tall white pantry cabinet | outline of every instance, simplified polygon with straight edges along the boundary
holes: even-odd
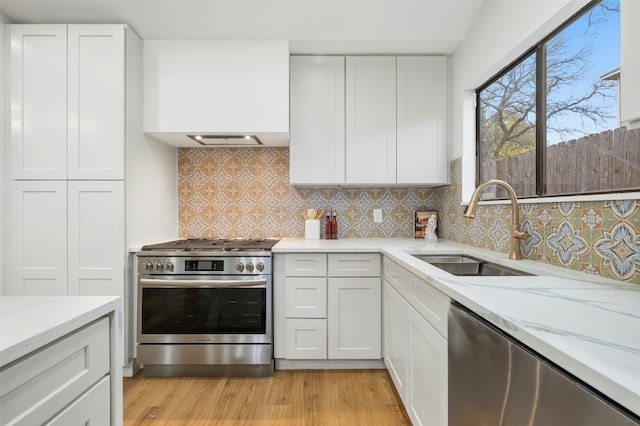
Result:
[[[10,248],[8,295],[124,295],[126,247],[125,238],[125,172],[126,124],[127,44],[141,52],[141,40],[124,25],[11,25],[11,114],[9,224],[8,229]]]

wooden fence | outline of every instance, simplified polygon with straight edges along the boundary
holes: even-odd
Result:
[[[567,194],[579,194],[628,189],[640,189],[640,129],[628,131],[624,128],[608,131],[546,147],[546,174],[545,179],[546,195]],[[535,196],[535,152],[529,152],[511,157],[485,162],[482,166],[482,180],[494,178],[507,181],[513,186],[519,196]],[[499,198],[505,198],[507,193],[498,189],[495,194]]]

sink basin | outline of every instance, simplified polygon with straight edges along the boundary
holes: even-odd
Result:
[[[528,276],[533,274],[514,269],[466,255],[431,255],[413,254],[414,257],[441,269],[456,276]]]

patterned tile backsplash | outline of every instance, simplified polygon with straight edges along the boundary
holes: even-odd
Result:
[[[521,245],[525,258],[605,277],[640,284],[640,200],[572,202],[520,204],[520,226],[532,236]],[[452,186],[436,188],[436,208],[439,213],[439,236],[446,239],[505,253],[509,251],[509,231],[511,224],[511,208],[507,205],[479,206],[475,217],[472,221],[463,217],[464,209],[461,205],[461,159],[452,161]]]
[[[247,237],[304,237],[304,219],[301,214],[309,208],[337,211],[339,238],[356,237],[413,237],[413,211],[434,208],[434,190],[427,188],[390,188],[370,187],[364,188],[314,187],[294,188],[289,185],[289,148],[181,148],[178,155],[179,215],[179,237],[207,237],[224,238]],[[380,223],[373,223],[373,209],[382,209],[384,220]],[[324,219],[320,233],[324,236]]]
[[[179,214],[179,233],[181,238],[194,237],[233,238],[238,237],[304,237],[304,220],[302,213],[308,208],[334,209],[338,216],[339,238],[356,237],[413,237],[413,211],[436,209],[439,213],[438,236],[442,238],[505,253],[509,245],[510,207],[504,205],[480,206],[474,221],[463,218],[464,209],[461,205],[461,162],[459,158],[451,162],[452,185],[438,188],[363,187],[312,187],[294,188],[289,185],[289,148],[180,148],[178,156]],[[527,258],[592,274],[640,284],[640,200],[521,204],[521,227],[532,235],[523,245],[523,254]],[[373,208],[383,210],[383,223],[373,223]]]

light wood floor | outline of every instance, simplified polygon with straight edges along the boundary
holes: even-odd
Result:
[[[146,378],[139,376],[124,379],[124,425],[244,425],[248,426],[267,425],[368,425],[411,425],[386,370],[297,370],[293,371],[276,371],[273,377],[257,378]]]

